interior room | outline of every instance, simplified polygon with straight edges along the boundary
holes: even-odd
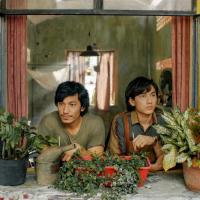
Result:
[[[19,173],[11,169],[8,179],[5,172],[0,172],[0,184],[9,187],[0,187],[0,198],[21,199],[59,199],[74,198],[74,190],[67,190],[63,193],[59,190],[54,190],[50,187],[41,187],[38,177],[42,180],[45,186],[54,184],[56,180],[60,180],[58,189],[76,189],[81,192],[94,189],[100,189],[105,186],[106,191],[118,192],[117,200],[123,194],[128,194],[135,199],[158,199],[178,198],[189,199],[193,197],[198,199],[198,194],[190,192],[190,183],[185,187],[183,178],[189,173],[186,164],[197,164],[199,170],[200,144],[199,127],[200,89],[199,45],[200,27],[200,1],[192,0],[20,0],[0,0],[0,162],[9,161],[23,162],[20,178],[17,177]],[[64,117],[58,112],[55,118],[41,125],[47,129],[43,133],[40,129],[40,121],[47,114],[59,108],[60,112],[65,111],[66,105],[63,100],[55,102],[55,92],[58,85],[65,81],[73,81],[81,83],[88,91],[90,102],[89,111],[93,114],[89,123],[83,122],[85,107],[79,104],[78,94],[66,96],[76,98],[79,108]],[[150,107],[151,113],[141,113],[137,110],[128,110],[125,100],[125,90],[129,82],[140,75],[154,80],[159,88],[158,96],[153,83],[140,94],[144,95],[153,89],[154,105]],[[164,126],[154,118],[156,113],[156,106],[162,109],[160,115],[168,125]],[[107,150],[110,142],[116,149],[116,156],[111,156],[112,152]],[[128,102],[135,108],[135,97],[130,96]],[[113,174],[107,177],[105,170],[111,166]],[[128,118],[122,118],[113,118],[118,112]],[[142,155],[143,151],[154,154],[150,160],[147,154]],[[142,144],[134,146],[138,138],[142,138]],[[196,181],[199,192],[200,178],[191,178]],[[143,168],[146,174],[143,181],[140,172]],[[116,119],[113,128],[113,135],[110,130],[113,119]],[[86,159],[80,154],[81,150],[86,154]],[[17,183],[11,183],[15,174]],[[7,162],[1,170],[9,168]],[[81,172],[86,172],[87,176],[80,176]],[[148,174],[152,169],[158,173]],[[74,122],[72,113],[76,111]],[[76,153],[80,153],[79,157],[73,157]],[[142,179],[142,184],[143,188],[138,187]],[[74,102],[70,102],[70,106],[75,106]],[[165,116],[170,116],[168,122]],[[124,122],[129,122],[128,128]],[[1,184],[4,176],[5,183]],[[59,125],[52,128],[52,124]],[[18,188],[13,186],[22,184]],[[63,174],[57,179],[60,172]],[[135,162],[134,156],[138,157]],[[164,172],[173,169],[168,173]],[[86,184],[91,183],[91,187]]]
[[[69,77],[70,70],[75,74],[76,69],[76,64],[82,62],[88,65],[87,57],[79,57],[80,53],[85,50],[87,45],[93,45],[98,52],[104,53],[108,52],[113,53],[110,63],[113,67],[110,77],[109,87],[111,87],[112,94],[110,96],[109,105],[97,107],[91,95],[91,110],[98,113],[103,116],[108,129],[114,114],[125,109],[124,91],[128,83],[137,76],[146,76],[152,77],[156,81],[158,85],[161,85],[161,75],[162,71],[167,69],[171,72],[171,17],[141,16],[76,16],[72,15],[64,16],[38,16],[28,15],[28,53],[29,99],[29,117],[33,123],[37,125],[43,115],[55,109],[54,102],[54,95],[56,86],[61,82],[65,80],[74,78],[79,81],[84,81],[79,77]],[[77,56],[78,62],[70,60],[69,52],[74,52],[73,56]],[[85,77],[87,72],[93,66],[87,66],[85,70],[81,76]],[[100,64],[101,56],[97,56],[98,62],[94,63],[98,69]],[[91,83],[96,89],[96,79]],[[106,85],[99,90],[106,91]],[[103,72],[107,67],[100,65],[104,67]],[[64,73],[69,74],[63,77]],[[97,73],[93,68],[93,73]],[[96,57],[89,57],[94,59]]]

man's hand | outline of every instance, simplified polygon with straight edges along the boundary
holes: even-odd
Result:
[[[136,152],[140,150],[146,146],[149,146],[154,144],[156,140],[156,137],[154,137],[143,135],[138,135],[133,141],[133,143],[132,141],[134,151]]]
[[[95,155],[101,156],[103,154],[104,150],[105,149],[101,146],[98,146],[92,147],[88,149],[87,150],[82,147],[80,147],[82,146],[76,143],[76,148],[73,149],[65,152],[63,157],[62,160],[63,161],[69,161],[75,152],[78,150],[80,151],[81,156],[90,155],[92,154]]]
[[[64,155],[62,159],[62,161],[69,161],[73,155],[77,150],[81,149],[81,146],[80,145],[76,143],[76,148],[73,149],[65,152]]]

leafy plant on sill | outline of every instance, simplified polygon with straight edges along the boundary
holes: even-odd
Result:
[[[92,161],[86,161],[81,159],[78,153],[73,156],[73,159],[68,162],[64,162],[62,167],[60,169],[57,180],[55,184],[56,188],[70,192],[74,192],[80,195],[87,194],[86,198],[90,197],[94,195],[98,192],[102,192],[101,199],[104,200],[111,200],[122,199],[123,195],[135,193],[139,179],[138,169],[141,167],[146,166],[146,156],[144,153],[140,155],[131,155],[132,159],[130,160],[121,159],[119,156],[112,156],[107,153],[102,157],[93,156]],[[117,170],[115,176],[101,176],[102,172],[106,166],[112,166]]]
[[[200,152],[200,143],[199,139],[200,135],[200,112],[194,109],[189,108],[184,112],[182,113],[179,108],[175,107],[171,112],[164,111],[162,116],[166,123],[164,126],[158,125],[154,126],[159,134],[164,144],[162,148],[165,154],[163,162],[163,167],[166,171],[172,167],[176,166],[176,163],[180,163],[187,162],[188,166],[191,166],[195,159],[199,156]]]
[[[43,137],[42,135],[38,135],[35,128],[29,125],[28,121],[26,118],[22,118],[18,121],[14,121],[14,115],[11,113],[3,111],[1,111],[0,114],[0,159],[7,159],[11,160],[16,159],[20,159],[30,155],[28,154],[34,151],[39,152],[42,150],[44,146],[48,146],[55,145],[57,144],[57,140],[51,137]]]

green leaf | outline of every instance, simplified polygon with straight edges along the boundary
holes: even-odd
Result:
[[[8,124],[13,124],[14,116],[12,113],[6,113],[7,121]]]
[[[182,163],[186,161],[189,157],[189,154],[185,153],[183,153],[179,154],[176,158],[176,162],[178,163]]]
[[[161,125],[157,124],[155,125],[153,125],[153,126],[159,134],[163,135],[167,135],[170,136],[171,134],[171,132],[169,131],[170,130],[165,127]]]
[[[188,149],[188,146],[186,145],[182,147],[178,150],[178,153],[182,153],[184,151]]]
[[[192,166],[192,159],[189,157],[188,156],[187,163],[188,167]]]
[[[190,149],[192,151],[190,152],[196,151],[195,146],[195,140],[192,134],[192,132],[189,128],[185,130],[186,134],[186,138]]]
[[[167,152],[171,151],[171,149],[175,146],[172,144],[167,144],[163,145],[162,149],[163,151],[169,153]]]
[[[164,155],[163,163],[163,167],[165,171],[170,170],[168,169],[172,168],[176,166],[176,161],[177,151],[176,147],[172,145],[168,153]]]

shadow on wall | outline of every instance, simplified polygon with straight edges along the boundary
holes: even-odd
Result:
[[[163,70],[162,74],[161,72],[160,81],[161,97],[161,101],[160,103],[164,106],[168,107],[172,107],[172,73],[170,69],[165,69],[167,70]]]

